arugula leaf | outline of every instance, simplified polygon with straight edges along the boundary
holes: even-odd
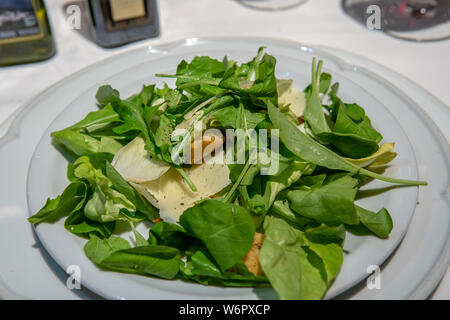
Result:
[[[71,154],[77,157],[91,153],[99,152],[100,146],[100,141],[88,135],[74,130],[69,130],[66,129],[50,133],[53,139],[53,140],[57,145],[61,146]]]
[[[276,82],[275,72],[276,58],[265,53],[259,62],[255,66],[255,70],[254,72],[255,78],[253,82],[251,82],[251,86],[243,85],[242,79],[249,80],[242,76],[242,69],[238,68],[235,66],[228,69],[225,73],[219,84],[221,88],[229,89],[244,95],[246,94],[250,96],[251,101],[259,107],[264,108],[268,101],[270,101],[277,106],[278,101],[277,80]]]
[[[119,116],[113,109],[111,104],[109,104],[97,111],[89,112],[87,116],[84,119],[69,127],[66,129],[73,130],[80,130],[84,129],[88,132],[94,131],[104,127],[111,123],[120,123],[121,121]]]
[[[34,215],[28,218],[29,222],[36,225],[42,222],[53,222],[57,220],[63,216],[68,215],[81,209],[86,199],[87,193],[87,187],[85,183],[81,181],[75,181],[68,185],[62,194],[54,199],[48,199],[44,206]]]
[[[316,67],[316,58],[313,58],[312,67],[312,80],[311,87],[307,94],[307,104],[304,113],[304,118],[314,134],[317,135],[331,131],[328,125],[323,111],[321,98],[319,94],[320,90],[321,71],[323,62],[324,61],[320,60]]]
[[[229,107],[222,108],[212,113],[213,116],[220,122],[223,127],[238,129],[238,125],[239,109],[233,106],[227,106]],[[247,121],[247,129],[253,129],[266,118],[265,114],[258,112],[252,112],[248,109],[244,109],[245,117]]]

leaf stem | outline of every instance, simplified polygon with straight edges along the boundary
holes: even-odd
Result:
[[[419,181],[400,179],[394,178],[381,175],[373,172],[366,169],[360,168],[360,173],[366,176],[379,180],[391,183],[416,186],[423,185],[427,185],[429,184],[425,181]]]
[[[230,202],[235,192],[239,186],[243,179],[246,173],[250,167],[252,161],[251,161],[256,153],[255,149],[249,157],[244,167],[235,183],[232,187],[228,192],[224,198],[225,202]]]
[[[175,167],[175,168],[183,178],[193,192],[197,192],[198,189],[197,188],[193,182],[186,173],[183,169],[184,168],[179,167]]]

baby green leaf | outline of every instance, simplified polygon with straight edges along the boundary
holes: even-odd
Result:
[[[219,200],[210,199],[202,201],[193,207],[186,210],[180,218],[180,223],[186,230],[190,234],[203,242],[223,272],[233,266],[246,255],[252,244],[255,230],[253,221],[249,213],[243,208],[237,205],[226,203]]]

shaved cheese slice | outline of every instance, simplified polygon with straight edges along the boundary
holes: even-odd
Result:
[[[172,169],[160,178],[159,201],[160,215],[162,219],[178,222],[180,216],[185,210],[195,205],[198,201],[215,195],[231,183],[229,176],[229,170],[227,164],[208,164],[204,163],[199,165],[195,165],[191,168],[185,171],[197,188],[197,192],[193,192],[187,185],[176,170]]]
[[[166,173],[156,180],[137,184],[132,183],[132,186],[156,207],[160,209],[160,218],[173,222],[178,222],[180,215],[187,209],[193,206],[200,200],[214,196],[231,183],[229,176],[230,173],[227,165],[219,163],[203,163],[184,170],[197,188],[197,192],[193,192],[185,182],[179,173],[173,168],[169,169]],[[220,152],[215,156],[220,157]]]
[[[156,180],[157,179],[169,170],[170,166],[161,160],[151,157],[145,147],[145,140],[139,136],[123,147],[116,153],[112,163],[114,167],[121,175],[124,179],[130,182],[139,183]]]
[[[159,188],[160,178],[156,180],[145,182],[141,184],[137,183],[129,182],[138,192],[148,200],[151,204],[157,208],[159,207]]]
[[[306,105],[306,98],[304,93],[293,87],[293,80],[289,79],[277,79],[278,100],[279,106],[285,105],[289,105],[289,109],[298,117],[302,116]]]

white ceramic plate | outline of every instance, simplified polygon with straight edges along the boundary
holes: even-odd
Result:
[[[374,86],[377,80],[324,51],[318,51],[298,44],[264,39],[234,39],[204,40],[193,39],[155,48],[142,48],[105,61],[82,73],[78,73],[41,96],[27,111],[27,115],[22,118],[22,142],[30,146],[36,145],[38,136],[45,131],[32,159],[29,174],[28,189],[30,213],[37,211],[48,196],[59,194],[66,184],[65,177],[66,161],[51,147],[48,133],[72,123],[93,109],[95,89],[101,84],[110,83],[126,95],[137,91],[144,82],[151,83],[157,81],[151,76],[156,72],[171,72],[181,58],[189,59],[195,55],[204,54],[220,58],[225,54],[234,59],[244,61],[253,56],[258,45],[266,45],[268,52],[278,57],[278,76],[294,78],[300,88],[309,82],[310,59],[313,55],[325,58],[325,65],[341,84],[341,94],[345,100],[353,100],[363,105],[386,139],[396,141],[400,156],[388,172],[389,175],[414,179],[418,177],[415,159],[414,140],[411,147],[403,130],[409,125],[401,119],[408,116],[410,101],[404,101],[384,83]],[[107,298],[241,298],[272,297],[269,292],[254,291],[250,289],[226,289],[189,284],[100,271],[85,258],[82,249],[83,241],[66,232],[60,224],[43,224],[36,229],[39,237],[54,259],[65,269],[69,265],[80,265],[82,272],[82,284]],[[406,230],[416,205],[417,188],[407,188],[392,191],[364,203],[367,208],[375,209],[385,205],[394,217],[395,228],[390,240],[381,240],[371,237],[358,238],[348,237],[345,247],[350,253],[345,259],[343,268],[327,297],[340,293],[363,278],[368,265],[381,264],[397,245]],[[5,145],[1,151],[13,156],[19,149],[20,143]],[[442,152],[436,154],[436,166],[441,165],[441,176],[447,174],[447,163],[438,160],[443,157]],[[438,232],[445,241],[448,236],[448,221],[440,226],[447,228]],[[30,158],[16,159],[15,166],[26,166]],[[56,114],[65,109],[46,131],[45,130]],[[427,172],[421,173],[420,178],[430,181]],[[442,246],[431,251],[441,256]],[[376,93],[376,99],[362,86]],[[415,121],[423,122],[419,115],[414,115]],[[387,106],[392,113],[386,111],[383,106]],[[7,198],[2,199],[2,205],[7,202]],[[382,186],[370,184],[370,188]]]

